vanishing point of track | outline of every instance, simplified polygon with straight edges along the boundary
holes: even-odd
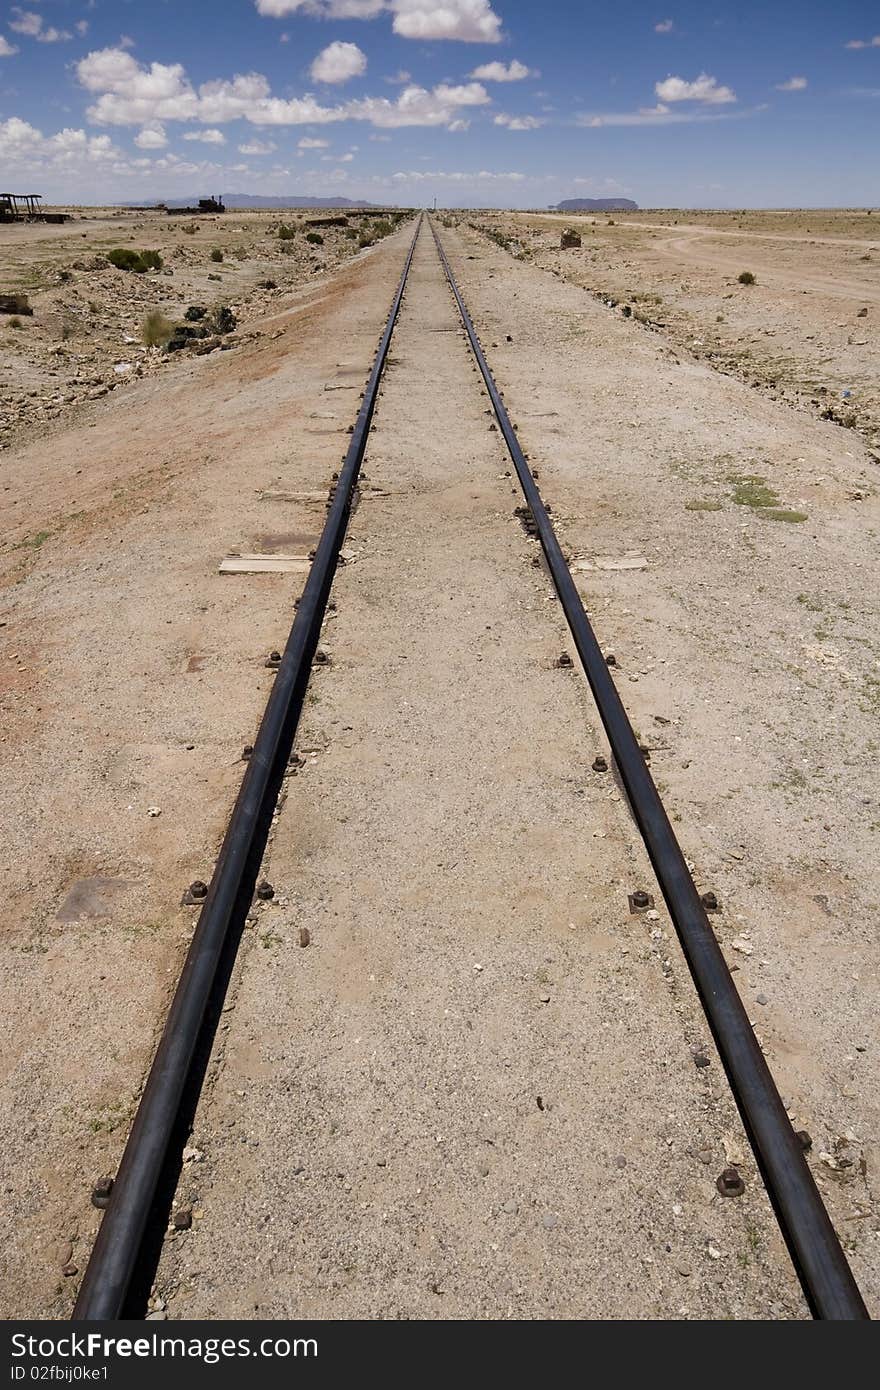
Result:
[[[272,815],[292,748],[365,452],[382,375],[424,218],[420,217],[379,345],[309,574],[246,769],[162,1035],[148,1077],[74,1309],[75,1320],[121,1317],[142,1259],[145,1237],[166,1167],[173,1161],[185,1093],[198,1082],[196,1060],[210,1003],[225,981],[223,966],[234,953],[251,904]],[[529,526],[538,537],[632,810],[648,852],[805,1297],[814,1316],[829,1319],[866,1319],[866,1309],[732,978],[561,549],[549,515],[490,370],[435,227],[431,224],[437,251],[523,493]]]

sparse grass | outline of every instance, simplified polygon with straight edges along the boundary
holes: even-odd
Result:
[[[171,322],[161,310],[156,309],[147,313],[142,321],[141,332],[142,340],[147,347],[156,347],[165,346],[173,334],[173,326]]]
[[[799,511],[785,508],[761,508],[758,513],[766,519],[782,522],[793,523],[801,523],[808,520],[808,515]]]
[[[695,499],[685,503],[685,509],[689,511],[704,512],[712,512],[722,510],[722,505],[719,501],[704,499]]]
[[[213,248],[210,254],[210,260],[214,263],[222,263],[224,259],[224,254],[222,250],[218,248]]]
[[[324,245],[324,238],[321,234],[314,231],[311,231],[306,234],[306,241],[313,245]]]
[[[8,327],[14,330],[20,330],[23,326],[21,319],[17,317],[14,317],[9,320]]]
[[[27,294],[22,292],[9,293],[2,296],[3,312],[19,315],[31,316],[33,311]]]
[[[773,489],[767,484],[765,479],[758,475],[730,475],[728,481],[734,485],[732,500],[738,505],[746,506],[756,509],[779,507],[780,499]]]
[[[757,279],[753,272],[747,271],[742,271],[737,278],[739,283],[745,285],[753,285],[757,283]]]
[[[278,238],[283,241],[287,241],[292,240],[295,236],[295,230],[291,227],[283,223],[279,226],[278,233]]]
[[[136,251],[130,248],[115,248],[108,252],[107,258],[113,266],[119,269],[140,274],[146,273],[150,269],[160,270],[163,264],[161,255],[157,251],[148,249],[140,251]]]

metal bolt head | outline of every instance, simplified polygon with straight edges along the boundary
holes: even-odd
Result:
[[[633,907],[638,910],[644,910],[650,906],[651,896],[644,890],[636,890],[631,895],[631,902]]]
[[[252,745],[245,745],[242,751],[242,760],[246,761],[252,756],[254,749]]]
[[[616,658],[614,653],[610,652],[605,654],[605,659],[606,663],[609,667],[616,666]]]
[[[114,1178],[107,1176],[100,1178],[94,1183],[91,1194],[91,1204],[98,1209],[104,1209],[108,1206],[114,1183]]]
[[[608,764],[606,758],[600,755],[597,755],[592,764],[592,769],[598,773],[604,773],[608,771]]]
[[[573,664],[572,658],[568,652],[563,651],[558,658],[556,663],[557,667],[564,669],[571,668]]]
[[[318,665],[324,665],[329,664],[330,658],[328,654],[321,649],[318,649],[315,654],[314,659],[314,663]]]
[[[716,1181],[716,1188],[722,1196],[731,1197],[741,1196],[745,1189],[744,1180],[736,1168],[730,1167],[722,1171]]]
[[[256,894],[259,900],[271,900],[274,896],[274,887],[267,880],[262,880],[257,888]]]
[[[189,893],[192,898],[197,900],[204,899],[207,895],[207,886],[202,880],[197,880],[192,882],[189,888]]]
[[[706,911],[715,911],[719,910],[719,904],[716,894],[712,891],[706,891],[701,896],[701,903]]]

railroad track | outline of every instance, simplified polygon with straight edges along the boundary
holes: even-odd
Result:
[[[254,895],[272,815],[292,749],[371,426],[382,377],[417,244],[426,224],[423,216],[417,225],[333,494],[326,521],[245,773],[156,1055],[130,1133],[74,1311],[75,1319],[108,1319],[122,1315],[134,1281],[143,1280],[144,1247],[157,1199],[179,1157],[182,1106],[199,1082],[202,1032],[227,982],[230,964]],[[437,252],[524,497],[523,520],[540,543],[623,784],[675,928],[759,1168],[811,1312],[818,1318],[866,1318],[865,1307],[735,986],[556,537],[555,530],[487,362],[435,226],[430,223]]]

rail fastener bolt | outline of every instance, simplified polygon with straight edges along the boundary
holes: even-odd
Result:
[[[798,1140],[803,1151],[806,1152],[812,1148],[812,1139],[808,1131],[804,1130],[796,1131],[796,1137]]]
[[[252,756],[254,749],[252,745],[244,745],[242,752],[242,761],[247,761]]]
[[[98,1209],[104,1209],[108,1206],[114,1183],[114,1178],[107,1176],[100,1178],[94,1183],[91,1194],[91,1202],[94,1207]]]
[[[629,907],[632,914],[642,913],[652,907],[654,900],[652,895],[644,890],[635,890],[632,894],[628,895]]]
[[[265,665],[268,668],[277,669],[281,661],[281,655],[279,651],[273,649],[266,660]]]
[[[608,761],[601,755],[597,755],[592,764],[592,770],[598,773],[604,773],[608,771]]]
[[[328,653],[322,649],[318,649],[315,653],[314,660],[314,665],[326,665],[330,664],[330,657]]]
[[[186,890],[183,896],[183,905],[194,905],[203,902],[207,896],[208,888],[206,884],[200,880],[194,880]]]
[[[273,885],[266,880],[262,880],[257,887],[256,895],[259,900],[266,901],[270,900],[274,897],[275,891]]]
[[[568,652],[563,651],[557,659],[556,666],[563,669],[571,668],[573,664],[572,658]]]
[[[613,652],[609,652],[605,654],[606,665],[613,667],[617,665],[616,657]]]
[[[716,1181],[716,1188],[723,1197],[734,1197],[742,1195],[745,1190],[744,1180],[736,1168],[730,1167],[722,1171]]]
[[[720,910],[720,905],[716,895],[712,890],[701,893],[701,902],[704,908],[708,912],[716,912]]]

